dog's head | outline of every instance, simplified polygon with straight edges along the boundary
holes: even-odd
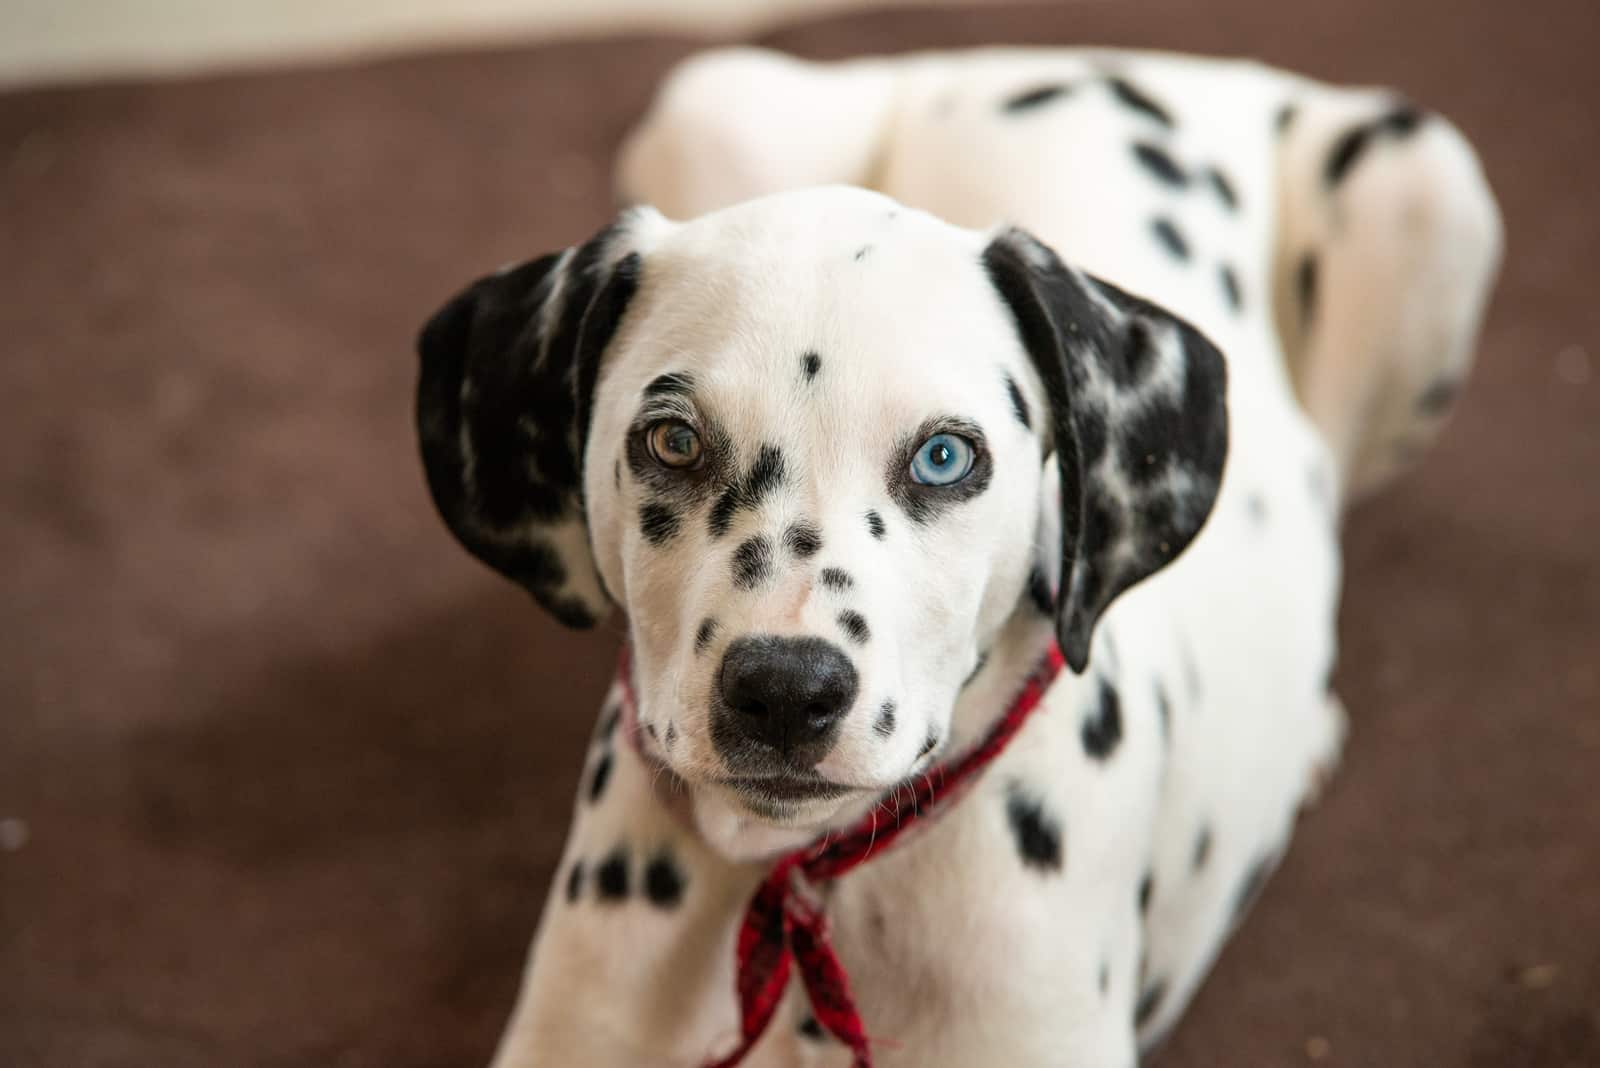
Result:
[[[1017,605],[1054,601],[1059,638],[1071,667],[1084,669],[1094,622],[1120,591],[1169,562],[1195,535],[1213,504],[1226,449],[1224,362],[1204,337],[1163,310],[1072,270],[1026,233],[965,231],[861,190],[819,189],[764,198],[682,224],[636,209],[583,245],[478,280],[435,315],[422,332],[418,421],[429,486],[450,529],[478,557],[523,585],[564,624],[586,627],[618,603],[630,619],[639,721],[651,750],[694,790],[765,823],[806,828],[920,770],[946,735],[957,692]]]

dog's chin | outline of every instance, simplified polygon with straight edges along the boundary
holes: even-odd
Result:
[[[799,789],[735,780],[708,782],[691,788],[695,821],[708,843],[729,859],[744,860],[767,857],[807,845],[829,827],[862,806],[872,796],[869,791],[853,788]]]

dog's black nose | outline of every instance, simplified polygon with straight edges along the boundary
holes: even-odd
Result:
[[[758,635],[739,638],[725,650],[720,671],[721,705],[713,722],[713,738],[733,764],[748,764],[748,743],[753,742],[781,754],[791,766],[811,768],[831,749],[841,721],[856,695],[858,679],[851,661],[839,648],[821,638]]]

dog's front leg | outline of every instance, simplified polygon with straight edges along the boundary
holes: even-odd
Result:
[[[710,852],[657,791],[664,790],[616,728],[615,694],[589,754],[566,847],[548,896],[515,1009],[493,1062],[494,1068],[545,1066],[697,1065],[732,1045],[739,1032],[734,987],[734,945],[739,921],[761,872],[758,866],[732,864]]]

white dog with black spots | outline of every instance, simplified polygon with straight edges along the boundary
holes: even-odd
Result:
[[[1094,50],[996,50],[815,64],[750,49],[694,57],[672,75],[621,157],[619,189],[638,206],[586,244],[484,277],[436,314],[422,334],[418,420],[430,488],[452,532],[569,625],[589,625],[616,605],[626,611],[638,731],[619,728],[621,693],[613,686],[591,745],[570,834],[496,1065],[701,1065],[737,1043],[734,944],[747,901],[773,857],[851,823],[893,787],[961,753],[994,722],[1052,640],[1069,664],[1014,742],[937,822],[826,887],[825,911],[881,1065],[1127,1066],[1169,1029],[1287,846],[1294,820],[1336,763],[1346,722],[1328,683],[1334,661],[1341,509],[1406,465],[1439,428],[1464,377],[1501,248],[1499,217],[1473,152],[1452,125],[1383,91],[1337,89],[1255,64]],[[795,983],[748,1065],[849,1064]]]

